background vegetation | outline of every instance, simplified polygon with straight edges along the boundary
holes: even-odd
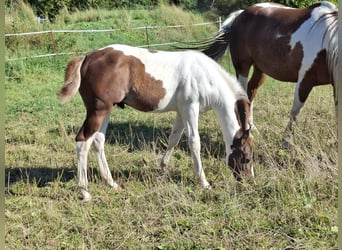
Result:
[[[49,34],[17,37],[6,37],[6,111],[5,124],[6,156],[5,233],[6,249],[337,249],[337,146],[333,99],[331,86],[316,87],[311,94],[298,120],[291,150],[286,151],[281,148],[282,132],[288,121],[287,115],[292,104],[294,84],[282,83],[269,78],[257,95],[254,114],[259,133],[255,133],[254,163],[257,176],[253,182],[240,185],[235,182],[229,169],[224,163],[224,147],[221,133],[213,112],[204,113],[200,119],[200,131],[202,147],[202,158],[208,180],[215,187],[211,191],[203,190],[193,176],[193,165],[187,146],[186,137],[182,139],[173,156],[169,168],[163,173],[158,164],[166,145],[174,114],[147,114],[128,108],[114,109],[107,135],[106,152],[114,177],[124,189],[116,193],[102,183],[96,168],[96,160],[90,155],[89,164],[90,190],[95,199],[86,205],[80,201],[76,181],[76,159],[74,138],[85,116],[85,111],[79,94],[68,105],[60,106],[55,95],[62,86],[65,66],[73,56],[65,56],[9,61],[8,59],[52,52]],[[156,29],[150,35],[150,42],[166,42],[178,40],[197,40],[211,36],[218,30],[215,25],[208,27],[190,27],[191,23],[207,21],[206,15],[185,11],[181,8],[163,4],[151,9],[102,9],[92,8],[82,11],[71,11],[66,8],[62,9],[53,21],[40,24],[35,21],[36,12],[28,5],[20,2],[6,8],[6,20],[5,33],[59,29],[86,29],[119,28],[120,32],[106,33],[60,34],[55,36],[56,49],[60,52],[73,51],[80,53],[98,48],[111,43],[126,43],[134,45],[142,45],[146,43],[144,32],[129,30],[136,26],[187,24],[186,28],[179,30]],[[230,72],[234,73],[228,54],[220,63]]]
[[[51,18],[49,19],[53,21],[61,11],[66,8],[70,11],[83,10],[87,10],[90,8],[97,8],[111,10],[117,8],[124,8],[128,9],[137,8],[152,9],[161,5],[175,5],[183,8],[187,10],[196,11],[208,12],[223,15],[227,15],[232,11],[238,9],[245,8],[250,5],[259,2],[266,2],[263,0],[95,0],[28,0],[27,2],[33,7],[38,16]],[[318,1],[313,0],[276,0],[272,2],[277,2],[292,7],[304,7],[312,4]],[[13,7],[19,1],[13,0],[6,0],[6,7]],[[338,0],[331,0],[334,4],[338,4]]]

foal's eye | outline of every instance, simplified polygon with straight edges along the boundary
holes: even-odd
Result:
[[[250,159],[244,158],[242,160],[241,158],[241,163],[244,164],[248,164],[250,161]]]

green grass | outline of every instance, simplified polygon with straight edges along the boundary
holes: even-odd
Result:
[[[74,138],[85,117],[85,110],[79,95],[63,106],[58,103],[56,94],[63,84],[64,68],[71,57],[58,57],[11,62],[7,63],[5,131],[6,151],[5,235],[6,249],[332,249],[337,249],[337,141],[332,90],[330,86],[316,87],[310,95],[298,120],[293,138],[294,145],[288,152],[282,149],[282,133],[288,121],[288,114],[292,104],[294,84],[278,82],[269,78],[260,89],[255,101],[254,120],[260,134],[255,133],[254,164],[257,177],[250,183],[240,184],[236,183],[229,168],[224,164],[224,145],[218,123],[212,111],[204,114],[200,117],[201,155],[208,181],[213,185],[213,190],[203,190],[193,174],[193,166],[186,139],[182,138],[165,173],[159,166],[159,161],[165,149],[175,113],[155,114],[143,113],[129,108],[113,110],[107,135],[106,154],[113,176],[123,189],[119,191],[113,191],[103,183],[97,170],[94,154],[89,155],[89,189],[94,198],[89,204],[81,202],[76,180],[76,155]],[[230,72],[234,70],[226,58],[222,63]],[[152,19],[147,11],[140,17],[145,20]],[[78,21],[70,17],[69,23],[63,23],[66,27]],[[164,41],[163,32],[159,31],[158,41]],[[85,47],[92,47],[91,41],[83,41]],[[97,25],[92,22],[88,22],[93,28]],[[62,37],[60,43],[69,41]],[[95,45],[97,39],[92,38]]]

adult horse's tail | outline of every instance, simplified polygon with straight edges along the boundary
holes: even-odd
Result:
[[[81,74],[80,70],[83,62],[85,58],[85,56],[81,56],[75,58],[69,62],[66,69],[65,76],[64,84],[58,95],[59,101],[63,104],[70,100],[76,93],[78,90],[80,86],[81,82]]]
[[[231,27],[233,23],[237,16],[239,16],[243,11],[244,10],[239,10],[230,14],[228,18],[226,19],[218,33],[212,41],[208,43],[208,42],[201,47],[203,53],[210,57],[216,61],[223,56],[230,43]]]

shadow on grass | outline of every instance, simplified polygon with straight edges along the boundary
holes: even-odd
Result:
[[[171,124],[169,128],[161,127],[155,127],[140,123],[119,122],[109,124],[106,135],[106,144],[113,144],[128,146],[129,151],[137,151],[146,149],[146,146],[162,153],[165,151],[167,144],[169,135],[171,131]],[[36,166],[38,167],[9,167],[5,169],[5,184],[7,188],[14,183],[21,181],[34,184],[35,182],[38,187],[46,187],[48,183],[56,181],[67,182],[75,178],[77,173],[76,168],[53,168]],[[208,132],[202,133],[200,132],[202,148],[201,157],[206,157],[210,156],[219,157],[224,157],[224,144],[222,138],[220,142],[212,141]],[[140,167],[136,169],[127,171],[126,170],[114,169],[113,174],[114,179],[123,179],[128,180],[132,178],[143,181],[144,177],[147,174],[142,162]],[[90,181],[96,181],[100,179],[100,175],[96,168],[90,168],[88,177]],[[175,147],[189,153],[187,140],[183,134],[179,144]],[[170,176],[175,182],[181,179],[180,173],[172,171]],[[70,135],[76,134],[79,128],[73,127],[68,127],[66,132]],[[159,168],[148,175],[156,176],[161,175]],[[59,133],[58,130],[51,130],[50,133]]]
[[[161,127],[155,127],[142,123],[136,123],[125,122],[121,123],[109,123],[106,135],[106,143],[114,145],[115,144],[128,146],[130,151],[140,150],[144,149],[148,145],[154,144],[158,150],[164,150],[168,141],[168,137],[171,132],[171,128]],[[180,146],[186,147],[186,143],[182,143],[183,140],[180,141]]]
[[[48,185],[48,183],[58,180],[62,182],[67,182],[71,180],[76,177],[76,172],[74,168],[73,169],[69,168],[61,168],[55,169],[57,168],[39,167],[10,167],[5,169],[5,184],[6,188],[15,183],[21,181],[33,184],[36,183],[38,187],[44,187]]]
[[[22,182],[28,184],[34,184],[40,188],[44,188],[54,182],[58,182],[65,183],[74,180],[76,181],[76,169],[64,168],[56,169],[45,167],[10,167],[5,169],[5,191],[11,193],[10,186],[18,182]],[[174,183],[184,182],[193,184],[194,180],[190,177],[184,177],[178,169],[170,169],[165,172],[158,167],[154,168],[146,168],[143,166],[138,166],[134,168],[122,170],[118,169],[111,170],[114,181],[119,181],[120,185],[133,180],[141,182],[146,182],[147,179],[151,179],[170,178]],[[100,173],[97,168],[88,168],[88,181],[91,183],[101,183],[106,185],[101,179]]]
[[[150,126],[146,124],[137,122],[120,122],[114,123],[110,122],[106,134],[106,143],[113,145],[123,145],[128,147],[128,151],[137,151],[146,149],[146,146],[154,147],[154,149],[160,152],[164,152],[167,146],[169,136],[172,128],[172,124],[168,127],[159,127]],[[202,156],[203,157],[213,156],[219,158],[225,157],[225,147],[222,135],[214,141],[210,133],[217,134],[217,130],[221,130],[218,128],[215,130],[205,131],[199,131],[201,140]],[[181,151],[189,152],[187,137],[183,134],[176,148],[183,150]],[[79,127],[68,127],[66,132],[70,135],[76,135],[78,133]]]

